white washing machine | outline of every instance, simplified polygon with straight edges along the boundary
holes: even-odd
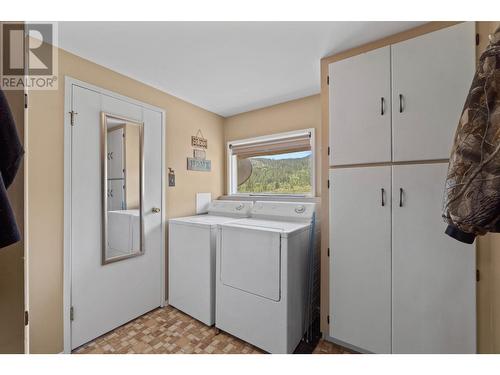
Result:
[[[169,284],[168,303],[191,316],[210,326],[215,323],[215,263],[216,241],[216,229],[218,224],[226,223],[249,216],[253,202],[226,201],[214,201],[209,204],[208,214],[171,219],[169,221],[168,276]]]
[[[315,208],[315,203],[266,202],[256,202],[249,218],[219,225],[217,239],[216,316],[216,327],[271,353],[292,353],[299,343],[304,333],[304,319],[307,283],[308,255],[310,240],[311,222]]]

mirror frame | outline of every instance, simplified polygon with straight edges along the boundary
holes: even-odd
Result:
[[[101,265],[105,265],[117,262],[123,260],[139,256],[144,255],[145,251],[144,236],[144,211],[143,207],[144,201],[144,122],[140,122],[136,120],[120,116],[105,112],[101,112],[101,164],[102,206],[102,234]],[[139,126],[139,155],[140,159],[139,166],[139,178],[140,176],[139,187],[140,191],[139,196],[140,230],[140,247],[139,251],[130,254],[111,258],[107,258],[106,255],[108,240],[108,224],[107,205],[108,201],[107,192],[108,188],[107,153],[107,118],[117,119],[126,123],[134,124]]]

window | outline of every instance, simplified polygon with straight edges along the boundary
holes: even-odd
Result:
[[[256,195],[283,195],[314,196],[315,190],[314,178],[315,174],[314,167],[314,129],[305,129],[305,130],[290,132],[255,138],[228,142],[228,170],[229,194]]]

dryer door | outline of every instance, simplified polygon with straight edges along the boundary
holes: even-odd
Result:
[[[281,237],[279,232],[262,229],[243,227],[222,226],[221,257],[220,277],[223,284],[237,289],[275,301],[279,301],[281,288],[280,280],[281,270]]]

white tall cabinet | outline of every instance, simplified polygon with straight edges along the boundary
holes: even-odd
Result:
[[[330,329],[329,336],[335,340],[374,353],[472,353],[476,352],[475,287],[475,252],[473,246],[463,244],[444,234],[445,224],[441,217],[443,192],[449,154],[455,130],[474,72],[474,23],[462,23],[457,25],[334,63],[329,66],[330,142]]]
[[[331,195],[330,218],[332,246],[330,246],[330,294],[330,325],[333,329],[333,337],[339,340],[372,352],[383,353],[391,353],[391,184],[391,166],[381,166],[370,168],[350,168],[334,169],[330,171]]]
[[[125,202],[125,186],[126,182],[125,177],[125,166],[124,143],[125,131],[123,127],[118,127],[108,131],[107,137],[108,141],[107,165],[108,177],[108,190],[107,194],[108,210],[110,211],[126,209]]]
[[[467,22],[402,42],[391,46],[392,103],[393,161],[433,160],[449,158],[453,137],[473,76],[475,65],[475,22]]]
[[[444,183],[447,171],[447,163],[399,165],[393,166],[392,182],[393,186],[392,213],[392,331],[393,353],[474,353],[476,338],[475,302],[476,272],[474,247],[459,242],[444,234],[446,225],[441,218],[441,211]]]
[[[390,85],[390,47],[386,47],[331,64],[329,68],[330,87],[336,86],[340,90],[330,90],[330,164],[335,165],[364,163],[369,160],[375,162],[387,162],[391,160],[391,124],[390,101],[391,92]],[[365,139],[370,139],[369,143],[362,141]]]

